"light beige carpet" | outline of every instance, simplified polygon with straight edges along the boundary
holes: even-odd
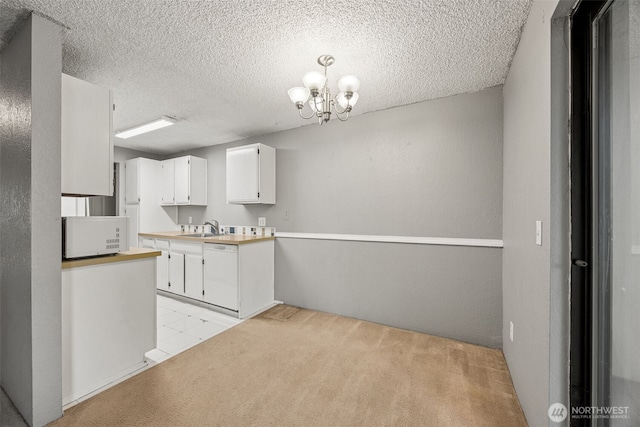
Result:
[[[275,308],[276,320],[273,311],[249,320],[92,398],[69,409],[53,426],[393,426],[472,426],[509,427],[526,426],[503,356],[500,351],[314,311],[289,309],[285,306]]]

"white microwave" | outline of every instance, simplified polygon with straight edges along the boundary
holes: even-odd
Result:
[[[107,255],[129,250],[128,233],[128,224],[129,218],[121,216],[93,216],[85,217],[75,216],[75,217],[62,217],[63,253],[65,259],[95,256]]]

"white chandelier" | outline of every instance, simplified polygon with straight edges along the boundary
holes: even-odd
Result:
[[[333,99],[330,91],[327,85],[327,68],[335,62],[335,58],[330,55],[323,55],[318,58],[318,63],[324,67],[324,76],[321,72],[314,71],[306,73],[303,78],[304,87],[297,87],[291,88],[288,92],[290,99],[296,106],[302,119],[309,119],[316,116],[319,124],[330,121],[332,110],[334,110],[337,117],[342,121],[348,120],[349,114],[359,98],[357,91],[360,85],[360,81],[356,76],[352,75],[343,76],[338,82],[338,86],[340,93]],[[307,101],[311,109],[311,114],[308,116],[303,115],[302,109]]]

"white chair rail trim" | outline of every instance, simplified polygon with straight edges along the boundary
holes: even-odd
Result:
[[[503,240],[493,239],[446,238],[432,237],[398,236],[368,235],[342,234],[306,233],[284,232],[276,232],[275,236],[279,238],[304,239],[327,240],[353,241],[366,242],[395,243],[454,246],[482,247],[503,248]]]

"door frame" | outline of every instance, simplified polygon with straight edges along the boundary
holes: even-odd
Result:
[[[594,301],[593,287],[595,239],[593,225],[595,207],[593,198],[594,180],[593,162],[595,149],[592,119],[592,108],[595,95],[594,91],[593,22],[608,2],[604,0],[582,1],[575,10],[571,19],[571,117],[570,160],[571,200],[571,291],[570,338],[570,407],[591,407],[594,396],[593,383],[594,378],[593,365],[594,332],[593,328],[594,312]],[[583,425],[585,420],[571,420],[571,425]]]

